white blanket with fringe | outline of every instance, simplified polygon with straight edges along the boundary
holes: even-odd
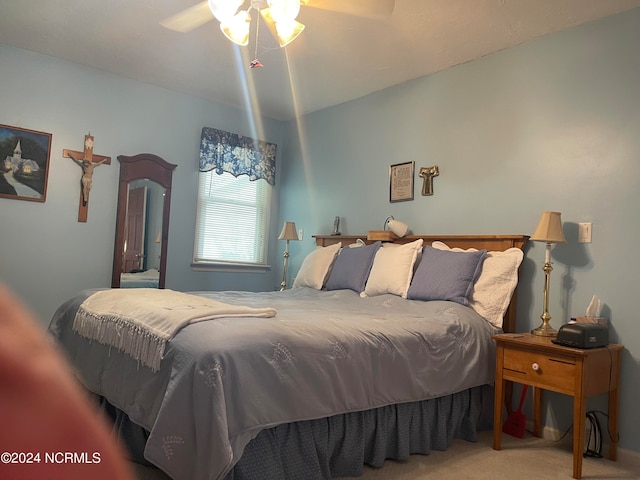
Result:
[[[198,296],[166,289],[141,288],[139,289],[115,289],[99,291],[91,295],[81,304],[74,319],[73,330],[85,337],[119,349],[153,370],[158,372],[166,344],[180,329],[191,323],[223,317],[275,317],[276,311],[271,308],[262,308],[234,305]]]

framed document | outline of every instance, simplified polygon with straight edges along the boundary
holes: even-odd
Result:
[[[389,192],[389,202],[395,202],[414,200],[414,161],[402,163],[391,165],[389,172],[390,183]]]

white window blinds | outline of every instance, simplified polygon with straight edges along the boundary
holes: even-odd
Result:
[[[247,175],[236,177],[226,172],[219,174],[213,170],[199,173],[199,178],[194,256],[194,265],[208,263],[266,265],[269,218],[272,186],[263,179],[251,181]]]

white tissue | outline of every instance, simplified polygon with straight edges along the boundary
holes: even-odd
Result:
[[[601,306],[601,302],[599,298],[595,295],[594,294],[586,310],[586,316],[589,317],[598,317],[600,316]]]

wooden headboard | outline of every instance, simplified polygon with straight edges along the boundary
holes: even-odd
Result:
[[[391,240],[394,243],[408,243],[419,239],[423,239],[425,245],[429,245],[435,241],[442,241],[452,248],[456,247],[466,249],[470,248],[481,249],[485,249],[489,251],[503,251],[513,247],[523,249],[529,237],[525,235],[411,235]],[[368,240],[366,235],[315,235],[312,237],[316,239],[316,245],[321,246],[327,246],[340,242],[344,245],[354,243],[360,239],[369,245],[375,240]],[[516,326],[516,312],[517,286],[505,315],[503,325],[503,330],[508,333],[515,332]]]

